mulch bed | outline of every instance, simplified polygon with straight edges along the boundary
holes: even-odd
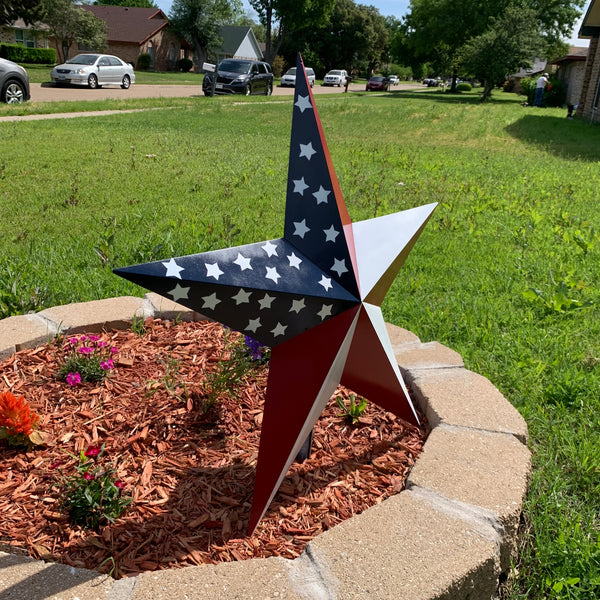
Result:
[[[54,444],[26,451],[0,446],[0,549],[111,573],[116,577],[131,576],[144,571],[273,556],[296,558],[313,537],[403,489],[405,480],[426,438],[426,427],[415,429],[370,402],[358,425],[349,426],[332,398],[315,427],[312,456],[302,463],[294,463],[253,536],[247,534],[268,366],[263,366],[248,373],[234,398],[222,397],[215,408],[206,415],[195,406],[202,395],[206,373],[216,367],[223,345],[223,329],[218,323],[178,323],[148,319],[143,338],[130,330],[106,332],[100,337],[119,350],[114,371],[101,385],[86,383],[73,387],[55,378],[63,353],[57,342],[18,353],[0,364],[0,391],[7,389],[25,398],[42,418],[40,429],[51,434]],[[117,521],[96,532],[72,526],[60,509],[57,470],[49,467],[61,460],[63,474],[72,474],[76,461],[70,457],[92,445],[103,444],[134,502]],[[341,387],[335,393],[348,399],[348,391]]]

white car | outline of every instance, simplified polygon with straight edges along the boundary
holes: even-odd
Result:
[[[389,75],[388,78],[389,83],[392,85],[397,85],[399,84],[399,80],[398,76],[394,75]]]
[[[280,86],[282,87],[295,87],[296,75],[296,67],[290,69],[282,76]],[[305,69],[310,87],[312,88],[314,85],[316,77],[313,69],[305,66]]]
[[[345,86],[348,78],[347,70],[330,70],[325,76],[323,80],[323,86],[339,86],[337,87]]]
[[[55,85],[66,84],[84,85],[94,89],[106,85],[119,85],[124,89],[128,89],[135,81],[135,75],[132,66],[115,56],[100,54],[80,54],[53,68],[51,75],[51,80]]]

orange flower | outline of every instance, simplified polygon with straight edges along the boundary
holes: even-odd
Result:
[[[17,398],[9,391],[0,393],[0,427],[5,427],[8,431],[9,435],[23,434],[27,436],[31,433],[40,418],[36,413],[32,411],[23,396]]]

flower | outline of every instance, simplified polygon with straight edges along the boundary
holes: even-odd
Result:
[[[100,367],[104,370],[109,370],[113,368],[114,367],[114,363],[112,359],[108,359],[110,360],[100,362]]]
[[[81,383],[81,377],[79,373],[77,372],[73,373],[71,372],[67,374],[66,379],[67,383],[72,386],[75,386]]]
[[[121,490],[125,488],[125,486],[124,482],[120,479],[119,479],[114,482],[115,487],[116,487]]]
[[[118,348],[115,347],[111,347],[110,350],[111,353],[113,354],[118,352]]]
[[[94,335],[90,335],[89,337],[88,335],[88,339],[93,342],[97,342],[100,339],[99,336]]]
[[[19,397],[14,396],[10,391],[0,392],[0,427],[5,428],[9,436],[21,434],[28,436],[33,430],[39,420],[39,416],[34,412],[30,408],[23,396]]]
[[[93,353],[94,352],[94,348],[86,346],[83,346],[78,349],[79,354],[88,355]]]
[[[101,447],[97,446],[88,446],[88,447],[84,453],[84,456],[89,457],[95,457],[99,455],[101,450]]]
[[[95,479],[94,475],[88,472],[87,471],[84,475],[84,478],[89,481],[93,480]]]
[[[51,465],[50,465],[49,469],[54,470],[63,465],[65,461],[61,459]]]

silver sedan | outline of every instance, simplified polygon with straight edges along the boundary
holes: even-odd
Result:
[[[51,80],[55,85],[68,84],[83,85],[93,89],[106,85],[119,85],[124,89],[129,88],[135,81],[135,76],[132,66],[115,56],[100,54],[80,54],[53,68],[51,75]]]

